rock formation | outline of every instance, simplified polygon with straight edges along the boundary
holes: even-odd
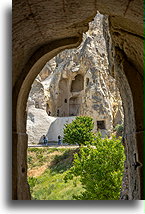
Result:
[[[104,134],[109,135],[117,124],[123,123],[123,115],[122,104],[118,89],[117,89],[115,80],[109,75],[109,65],[107,57],[106,43],[103,35],[104,21],[104,16],[98,13],[95,18],[90,24],[88,32],[83,35],[83,41],[77,49],[66,50],[59,54],[47,63],[35,80],[30,91],[28,102],[28,109],[27,128],[28,136],[37,135],[33,141],[31,136],[29,138],[29,142],[38,142],[38,136],[39,134],[39,140],[41,135],[46,134],[49,140],[56,140],[57,134],[63,135],[63,127],[66,120],[73,121],[69,118],[80,115],[92,116],[94,122],[94,131],[100,130],[104,136]],[[39,114],[39,108],[41,116],[43,109],[46,119],[44,123],[44,120],[34,121],[30,118],[30,114],[36,114],[34,117],[38,118],[37,114]],[[52,129],[53,133],[49,132],[50,122],[56,119],[54,128]],[[48,130],[42,132],[35,127],[43,127],[44,125]],[[61,129],[61,133],[56,132],[55,130]],[[62,121],[62,125],[61,127],[58,121]],[[32,112],[34,109],[34,105],[37,111]],[[55,138],[51,138],[53,134]]]

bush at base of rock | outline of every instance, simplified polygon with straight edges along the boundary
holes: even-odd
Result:
[[[71,122],[73,123],[67,124],[65,125],[64,134],[63,142],[65,143],[79,145],[79,146],[83,145],[87,145],[91,143],[93,141],[94,137],[94,135],[92,131],[94,126],[93,119],[91,117],[85,116],[77,116],[76,119]]]

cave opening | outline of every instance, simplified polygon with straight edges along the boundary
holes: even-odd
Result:
[[[75,116],[79,115],[79,112],[81,104],[81,99],[78,97],[71,97],[69,101],[69,116]]]
[[[86,86],[90,85],[89,84],[89,78],[86,78]]]
[[[97,128],[98,130],[105,129],[106,129],[105,122],[104,120],[100,121],[97,121]]]
[[[81,74],[77,74],[74,78],[74,80],[72,80],[71,86],[71,90],[69,91],[74,92],[79,92],[83,90],[84,88],[84,78]]]

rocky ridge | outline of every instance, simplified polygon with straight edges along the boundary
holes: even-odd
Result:
[[[49,128],[49,118],[64,118],[73,117],[79,115],[86,115],[91,116],[94,120],[95,128],[94,126],[94,131],[101,130],[102,134],[106,134],[109,135],[117,124],[123,123],[123,112],[121,99],[114,78],[109,75],[109,65],[107,56],[106,43],[103,33],[104,29],[104,16],[98,13],[94,19],[90,24],[88,32],[83,35],[83,41],[77,49],[65,50],[48,62],[33,83],[29,96],[28,103],[28,111],[27,128],[28,136],[37,135],[37,128],[33,133],[32,127],[36,126],[35,121],[32,121],[29,115],[35,112],[31,112],[32,108],[37,108],[38,114],[40,109],[44,111],[46,116],[46,121],[37,121],[37,125],[44,126]],[[46,134],[49,132],[44,132],[40,134]],[[29,137],[29,142],[33,142],[32,141]],[[63,134],[61,130],[61,136]],[[56,129],[58,128],[56,124]],[[60,128],[63,130],[63,127]]]

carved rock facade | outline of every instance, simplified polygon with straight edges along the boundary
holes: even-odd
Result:
[[[48,62],[34,82],[29,95],[28,106],[33,105],[38,109],[43,109],[48,113],[47,117],[46,122],[40,120],[39,123],[31,120],[30,113],[33,114],[32,109],[28,108],[28,118],[27,122],[28,124],[27,128],[28,136],[36,136],[46,134],[49,140],[53,140],[49,135],[54,135],[54,141],[57,138],[55,129],[57,130],[61,129],[59,134],[63,137],[63,131],[64,121],[63,117],[67,118],[82,115],[92,116],[94,123],[94,132],[101,131],[103,135],[110,135],[116,125],[123,123],[123,115],[122,104],[118,89],[117,89],[115,80],[109,73],[109,66],[107,56],[106,43],[103,35],[104,27],[103,23],[104,21],[104,16],[98,13],[93,22],[90,23],[89,30],[83,37],[83,41],[77,49],[67,50],[64,51]],[[62,120],[63,127],[55,121],[55,127],[51,131],[54,133],[49,133],[50,126],[47,121],[53,121],[53,117],[60,117],[59,121]],[[38,126],[43,127],[43,126],[48,127],[48,132],[40,132],[40,129],[35,128]],[[35,141],[33,143],[37,143],[39,139],[34,137]],[[30,137],[28,142],[32,142]],[[37,115],[39,112],[37,109]],[[41,110],[40,114],[42,114]]]

